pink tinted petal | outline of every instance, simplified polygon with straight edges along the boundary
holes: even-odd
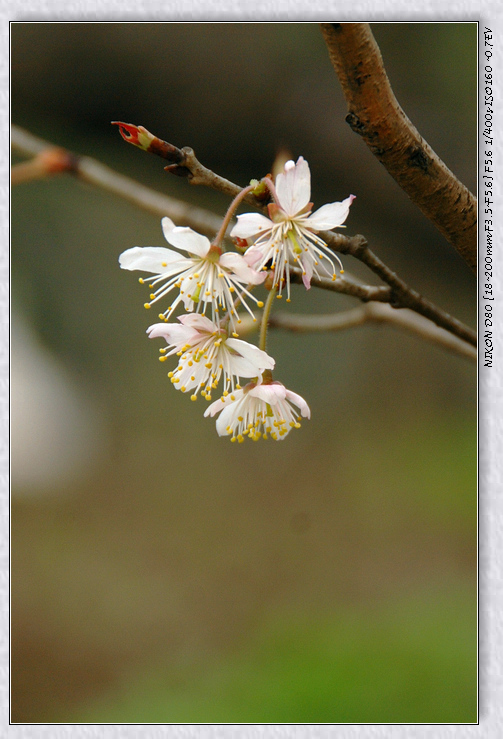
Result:
[[[300,260],[302,268],[302,277],[303,283],[306,289],[310,289],[310,285],[313,273],[313,259],[310,253],[302,253]]]
[[[183,344],[192,343],[200,338],[197,332],[178,324],[159,323],[151,326],[147,329],[148,338],[164,338],[168,344]]]
[[[159,338],[159,337],[167,339],[167,323],[158,323],[150,326],[146,331],[150,339],[151,338]]]
[[[310,409],[308,405],[304,399],[299,395],[289,390],[286,390],[286,399],[296,405],[299,409],[303,417],[310,418]]]
[[[257,347],[249,343],[239,339],[229,338],[226,342],[226,346],[237,352],[240,356],[244,358],[256,368],[260,370],[269,369],[273,369],[275,364],[275,360]],[[251,377],[252,375],[245,375]]]
[[[166,235],[167,240],[174,246],[184,250],[199,257],[204,258],[210,249],[210,242],[208,238],[194,231],[188,227],[176,227]]]
[[[306,225],[311,228],[317,231],[322,230],[328,230],[342,225],[348,217],[350,207],[356,196],[351,195],[343,201],[324,205],[312,214],[306,220]]]
[[[228,270],[235,274],[241,282],[257,285],[262,283],[266,277],[266,273],[259,273],[250,267],[244,257],[234,252],[229,252],[222,255],[219,260],[219,263],[223,268]]]
[[[155,274],[163,274],[172,270],[175,272],[187,268],[187,259],[177,252],[171,250],[163,247],[134,247],[122,253],[119,258],[119,263],[121,268],[129,270],[137,270],[149,272]],[[179,270],[175,269],[178,264]]]
[[[261,247],[251,246],[243,255],[245,260],[250,267],[256,268],[260,263],[264,257],[264,249]]]
[[[308,163],[300,156],[295,165],[291,160],[285,164],[285,173],[277,176],[275,185],[280,205],[290,216],[294,216],[300,211],[309,203],[311,191],[310,171]]]
[[[219,328],[207,317],[200,314],[191,313],[191,314],[182,315],[178,319],[183,325],[191,328],[201,333],[207,333],[211,334]]]
[[[286,388],[281,383],[273,382],[274,383],[263,385],[258,385],[250,390],[249,394],[258,398],[274,406],[280,400],[286,398]]]
[[[246,239],[262,233],[272,228],[274,224],[267,218],[263,215],[256,213],[249,213],[237,216],[237,223],[230,232],[231,237],[237,237]]]

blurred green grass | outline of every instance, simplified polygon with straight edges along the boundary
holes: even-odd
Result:
[[[209,659],[202,670],[182,669],[175,673],[160,667],[145,674],[133,675],[127,684],[83,709],[68,715],[68,720],[81,722],[172,723],[475,723],[477,719],[476,662],[476,609],[462,587],[458,590],[425,593],[425,597],[400,600],[373,609],[341,609],[330,614],[308,615],[276,614],[275,619],[251,638],[248,646],[221,660]]]

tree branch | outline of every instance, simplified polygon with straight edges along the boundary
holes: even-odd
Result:
[[[359,235],[349,237],[329,231],[319,233],[330,247],[345,254],[349,254],[363,262],[385,282],[388,286],[374,286],[360,284],[347,276],[334,281],[323,277],[313,277],[311,284],[320,288],[349,295],[365,302],[370,301],[388,302],[395,308],[410,308],[476,347],[476,333],[410,288],[370,250],[364,237]],[[221,221],[217,216],[203,209],[194,207],[184,202],[160,194],[143,186],[88,157],[77,157],[66,152],[70,165],[66,170],[93,184],[104,188],[157,215],[169,215],[173,219],[211,236],[218,231]],[[181,174],[194,184],[203,184],[234,198],[243,188],[217,175],[199,163],[192,149],[186,147],[178,151],[184,152],[184,157],[177,166]],[[37,138],[13,125],[12,130],[12,146],[22,154],[39,156],[52,147],[49,143]],[[250,193],[244,199],[256,208],[266,211],[262,201]],[[292,281],[301,281],[301,271],[292,266],[291,271]]]
[[[12,126],[11,135],[12,148],[24,156],[34,156],[35,160],[22,163],[13,167],[12,183],[17,184],[23,181],[66,171],[87,182],[105,189],[160,217],[168,215],[176,223],[189,226],[212,237],[218,232],[222,219],[209,211],[159,193],[142,185],[123,175],[116,172],[92,158],[84,156],[79,157],[66,152],[70,166],[56,170],[49,170],[43,166],[43,159],[47,152],[54,151],[53,145],[16,126]],[[58,152],[65,152],[59,148]]]
[[[428,318],[438,325],[476,346],[477,341],[476,332],[471,329],[439,308],[412,289],[381,261],[368,247],[366,239],[360,235],[349,237],[329,231],[323,231],[319,233],[330,247],[343,253],[349,254],[363,262],[391,287],[392,292],[387,299],[395,308],[409,308]],[[174,166],[181,169],[191,183],[208,186],[234,198],[242,188],[212,172],[200,163],[191,148],[185,147],[180,150],[186,157],[176,161],[180,162]],[[250,192],[244,200],[267,214],[266,205]],[[311,282],[326,289],[344,290],[336,288],[328,288],[328,281],[320,280]],[[156,138],[144,129],[130,124],[118,124],[127,125],[129,129],[143,131],[152,139]],[[155,148],[162,150],[162,140],[157,141]],[[122,137],[129,142],[137,144],[128,137]],[[170,172],[172,165],[165,168]],[[152,153],[158,153],[149,147]],[[376,299],[362,297],[361,299]]]
[[[325,315],[299,315],[287,313],[276,313],[271,316],[269,323],[271,327],[284,329],[296,332],[312,332],[339,331],[368,323],[385,323],[413,334],[456,354],[475,360],[477,356],[476,349],[445,330],[437,327],[429,320],[407,309],[398,312],[390,306],[379,303],[370,302],[351,310]]]
[[[412,200],[457,250],[475,273],[477,265],[477,200],[445,165],[419,133],[405,114],[394,95],[385,71],[380,51],[367,23],[345,23],[339,24],[321,23],[321,29],[328,48],[330,58],[343,89],[349,109],[346,119],[352,130],[359,134],[373,153]]]

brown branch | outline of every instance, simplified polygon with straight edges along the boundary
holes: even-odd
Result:
[[[352,129],[361,136],[372,152],[412,200],[457,250],[475,273],[477,264],[477,200],[439,158],[413,125],[396,100],[385,71],[380,51],[367,23],[345,23],[339,24],[321,23],[321,29],[327,45],[331,61],[342,86],[349,110],[346,120]]]
[[[396,311],[391,306],[378,303],[370,302],[351,310],[325,315],[298,315],[286,313],[277,313],[272,315],[269,322],[269,326],[297,332],[314,332],[339,331],[368,323],[386,323],[392,326],[406,331],[452,352],[473,360],[477,360],[477,352],[475,348],[443,329],[439,328],[427,319],[407,309]]]
[[[391,270],[369,249],[366,239],[360,235],[349,237],[329,231],[324,231],[319,233],[330,247],[343,253],[349,254],[363,262],[385,282],[390,286],[391,290],[387,298],[353,295],[363,300],[381,300],[390,302],[394,308],[409,308],[424,316],[443,328],[476,346],[477,341],[476,332],[471,329],[439,308],[412,289]],[[221,177],[205,167],[199,162],[191,148],[185,147],[179,150],[186,155],[177,165],[188,171],[187,178],[191,183],[208,186],[234,198],[242,190],[239,186]],[[261,201],[250,192],[243,200],[266,213],[268,212]],[[322,280],[312,280],[312,284],[328,289],[344,292],[344,290],[332,286],[338,283]],[[122,124],[142,132],[151,140],[156,138],[142,127],[136,127],[129,124]],[[162,148],[158,143],[157,148]],[[170,172],[170,167],[165,168]]]
[[[474,346],[478,345],[476,332],[465,325],[457,319],[439,308],[410,287],[381,261],[368,247],[366,239],[360,235],[349,238],[342,235],[325,231],[319,233],[328,245],[342,253],[347,253],[363,262],[385,282],[389,285],[392,291],[392,295],[389,301],[393,308],[409,308],[431,320],[440,327],[444,328]]]
[[[334,280],[328,277],[319,277],[313,276],[311,280],[311,285],[323,289],[330,291],[348,295],[356,298],[364,302],[375,301],[389,303],[392,298],[392,292],[389,286],[376,286],[366,285],[355,281],[346,274],[345,276]],[[290,278],[292,283],[303,284],[302,277],[302,269],[295,267],[290,267]]]
[[[62,160],[71,163],[65,168],[55,169],[51,172],[70,172],[85,181],[105,189],[160,217],[168,215],[176,223],[189,226],[212,237],[216,234],[221,224],[221,218],[211,212],[174,198],[164,195],[146,187],[102,164],[93,158],[76,156],[62,149],[55,149],[52,144],[36,137],[16,126],[12,126],[11,135],[12,148],[24,156],[34,156],[32,160],[15,165],[12,169],[14,184],[45,176],[52,173],[44,166],[44,160],[50,152],[59,151]]]
[[[375,286],[361,284],[348,276],[335,280],[313,277],[311,284],[320,288],[349,295],[363,301],[389,302],[394,308],[409,308],[422,315],[471,344],[476,346],[476,333],[410,288],[370,250],[364,237],[359,235],[349,237],[329,231],[320,234],[331,248],[345,254],[349,254],[363,262],[385,282],[387,286]],[[157,215],[168,215],[175,221],[212,236],[218,231],[222,220],[210,212],[156,192],[143,186],[88,157],[77,157],[67,152],[69,165],[66,169],[84,180],[112,192]],[[232,197],[243,190],[239,186],[217,175],[199,163],[192,149],[183,148],[184,156],[181,166],[189,170],[188,179],[195,184],[203,184]],[[25,155],[39,156],[48,150],[55,150],[52,145],[13,125],[11,135],[11,142],[14,149]],[[263,210],[262,202],[250,193],[243,200]],[[292,282],[301,282],[301,271],[292,266],[291,271]]]

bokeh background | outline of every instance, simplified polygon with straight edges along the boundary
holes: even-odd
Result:
[[[146,340],[150,316],[142,308],[146,296],[135,274],[119,271],[117,257],[134,245],[163,245],[159,219],[106,192],[66,176],[21,185],[12,192],[12,720],[16,722],[471,722],[476,720],[476,371],[469,361],[385,326],[370,326],[332,335],[270,334],[269,351],[276,359],[276,377],[308,400],[313,418],[282,442],[235,445],[217,437],[212,420],[201,418],[205,406],[174,390],[157,358],[159,343]],[[140,124],[178,146],[191,145],[203,163],[239,184],[265,175],[282,146],[310,162],[315,206],[356,194],[345,232],[365,234],[373,250],[410,284],[452,314],[475,327],[475,279],[459,256],[421,214],[344,122],[346,106],[317,24],[248,23],[12,23],[12,121],[53,143],[93,157],[155,189],[223,214],[229,201],[163,173],[163,162],[123,143],[111,119]],[[409,117],[450,168],[474,192],[476,188],[476,24],[469,23],[372,24],[394,91]],[[296,287],[289,310],[310,313],[338,311],[357,304],[349,298]],[[344,267],[368,281],[375,278],[347,256]]]

